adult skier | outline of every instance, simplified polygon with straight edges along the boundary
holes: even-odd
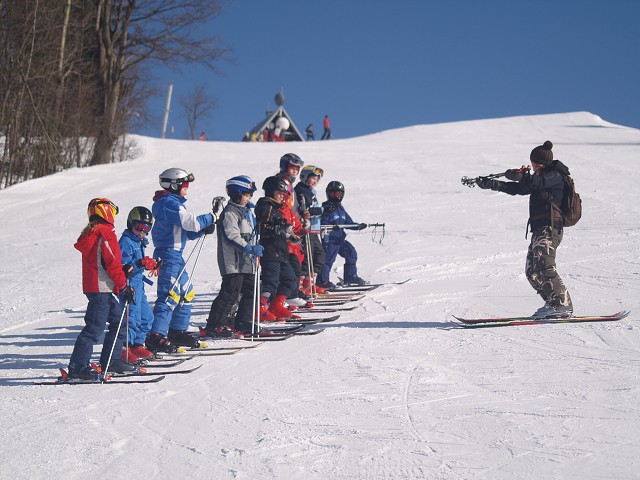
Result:
[[[531,228],[532,238],[527,252],[525,271],[529,283],[546,303],[532,315],[536,318],[551,318],[572,316],[573,306],[570,295],[556,269],[556,251],[562,240],[564,221],[559,208],[562,202],[564,187],[564,175],[569,175],[569,168],[558,160],[553,159],[553,143],[547,140],[543,145],[536,146],[530,153],[530,158],[533,174],[512,169],[507,171],[505,177],[511,182],[505,182],[485,177],[477,177],[476,182],[479,188],[503,192],[512,195],[529,195],[529,216],[527,228]]]

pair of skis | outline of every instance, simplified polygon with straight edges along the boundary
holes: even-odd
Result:
[[[581,316],[576,316],[553,318],[537,318],[529,316],[521,317],[483,318],[463,318],[455,316],[451,322],[455,328],[463,328],[467,329],[476,328],[485,328],[511,326],[541,325],[574,323],[607,322],[619,321],[627,317],[631,312],[624,310],[611,315]]]
[[[178,374],[187,374],[197,370],[203,366],[201,364],[195,367],[179,370],[168,370],[148,372],[145,367],[139,367],[136,372],[117,374],[119,373],[111,373],[106,377],[102,377],[96,380],[70,379],[66,370],[60,368],[61,376],[54,380],[46,380],[34,382],[34,385],[75,385],[98,384],[129,384],[156,383],[162,381],[167,375]],[[147,377],[147,375],[154,378],[141,379],[136,377]]]

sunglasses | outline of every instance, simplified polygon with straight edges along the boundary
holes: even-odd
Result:
[[[152,225],[148,223],[138,222],[133,225],[134,229],[144,233],[148,233],[151,229]]]
[[[91,202],[89,206],[92,207],[102,204],[110,205],[114,211],[116,216],[119,212],[119,208],[113,202],[107,201],[94,201],[96,202]]]

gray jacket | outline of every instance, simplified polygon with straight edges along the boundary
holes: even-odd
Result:
[[[248,243],[256,243],[251,238],[255,228],[255,216],[251,210],[252,204],[247,207],[243,207],[230,201],[225,208],[218,222],[217,235],[218,240],[217,257],[219,267],[221,275],[240,273],[253,273],[253,265],[250,256],[243,253],[244,249]]]

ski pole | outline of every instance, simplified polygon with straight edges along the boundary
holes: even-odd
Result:
[[[325,230],[340,229],[355,229],[360,227],[360,224],[353,223],[355,224],[337,224],[335,225],[331,224],[321,225],[321,229],[327,231]],[[385,223],[370,223],[365,225],[368,227],[385,227]]]
[[[129,313],[130,305],[127,303],[125,306],[125,314],[126,320],[125,324],[126,328],[125,355],[125,360],[128,364],[129,362],[129,341],[130,343],[129,334],[129,317],[130,317]]]
[[[380,226],[382,230],[381,233],[379,241],[377,243],[382,244],[382,242],[385,237],[386,232],[385,229],[385,223],[377,223],[375,224],[369,224],[370,227],[373,227],[372,234],[372,242],[376,242],[376,236],[378,232],[378,229]]]
[[[470,177],[464,176],[460,179],[462,184],[471,188],[475,187],[477,182],[477,178],[499,178],[505,176],[507,172],[504,172],[485,175],[481,175],[477,177],[470,178]],[[531,166],[526,166],[524,165],[519,168],[514,170],[518,173],[523,173],[526,171],[530,171]]]
[[[261,302],[260,293],[260,256],[255,256],[255,264],[252,259],[252,266],[254,270],[253,302],[252,329],[252,340],[253,342],[253,337],[256,331],[256,323],[259,329],[260,310],[260,300]],[[254,225],[249,242],[253,245],[257,245],[259,242],[259,234],[257,230],[257,226],[254,222]],[[251,220],[255,221],[255,217],[253,215]]]
[[[192,280],[196,267],[198,263],[201,252],[204,244],[204,240],[206,237],[206,235],[202,235],[202,242],[200,242],[200,246],[197,254],[187,283],[184,288],[184,292],[187,293],[189,289],[192,285]],[[181,306],[183,305],[185,300],[181,294],[181,298],[179,304]]]
[[[113,354],[117,340],[125,314],[128,310],[128,301],[125,301],[124,309],[120,318],[112,346],[110,352],[106,366],[104,372],[102,372],[102,376],[101,383],[103,383],[107,377],[108,370]],[[113,294],[116,298],[119,303],[119,299]],[[128,286],[128,281],[127,284]]]
[[[315,276],[313,264],[313,254],[312,252],[310,235],[308,232],[305,237],[306,242],[307,264],[308,262],[307,268],[310,281],[309,283],[310,287],[311,297],[312,303],[315,298],[316,294],[315,283]]]
[[[178,283],[180,278],[182,274],[185,270],[187,266],[190,259],[198,246],[200,242],[204,240],[204,235],[197,240],[196,244],[190,253],[185,262],[184,265],[178,274],[176,278],[176,279],[171,287],[168,291],[167,295],[165,298],[164,302],[167,303],[169,299],[170,294],[175,288]]]
[[[252,338],[253,342],[256,331],[259,331],[260,315],[260,306],[261,302],[260,289],[260,257],[256,257],[254,267],[254,289],[253,294],[254,298],[253,303],[252,330],[251,328]]]

